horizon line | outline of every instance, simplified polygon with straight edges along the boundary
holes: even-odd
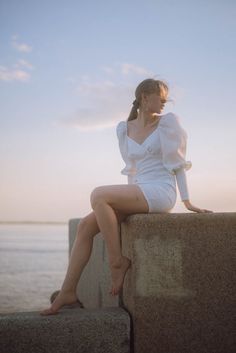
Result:
[[[0,221],[0,224],[68,224],[68,221],[31,221],[26,220],[22,221]]]

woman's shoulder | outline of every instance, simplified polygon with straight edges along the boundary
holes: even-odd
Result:
[[[125,132],[126,126],[126,121],[122,120],[123,121],[119,121],[116,126],[116,132],[118,136],[118,138],[120,134],[124,132]]]
[[[188,135],[182,125],[180,116],[178,114],[171,112],[166,113],[168,114],[163,115],[163,119],[161,119],[161,127],[162,127],[164,131],[177,134],[181,134]]]
[[[160,122],[165,125],[181,124],[180,123],[181,119],[180,119],[179,115],[176,115],[178,114],[172,112],[168,112],[168,113],[162,115],[161,117],[162,117]]]

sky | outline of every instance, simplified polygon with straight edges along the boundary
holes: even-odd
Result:
[[[236,212],[236,101],[235,96],[236,68],[236,2],[232,0],[162,0],[131,1],[127,0],[74,1],[70,0],[0,0],[0,221],[59,221],[66,222],[70,219],[83,217],[91,212],[90,195],[94,188],[102,185],[127,184],[127,177],[119,172],[126,166],[120,155],[116,133],[116,126],[120,120],[127,120],[132,106],[136,86],[146,78],[163,79],[169,86],[171,102],[166,104],[163,114],[174,112],[180,117],[181,123],[188,135],[188,142],[186,159],[192,161],[192,168],[186,172],[191,204],[217,212]],[[191,212],[184,207],[177,189],[177,202],[172,212]]]

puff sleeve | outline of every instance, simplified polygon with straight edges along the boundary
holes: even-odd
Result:
[[[172,113],[165,117],[163,124],[160,125],[160,135],[163,165],[171,174],[176,175],[176,178],[182,201],[189,199],[189,196],[185,171],[191,169],[192,165],[191,161],[186,161],[187,134],[181,125],[178,116]]]
[[[127,175],[128,180],[128,184],[131,184],[133,181],[133,177],[136,173],[136,169],[134,161],[133,161],[128,158],[127,152],[127,148],[126,129],[126,123],[125,121],[121,121],[117,124],[116,128],[116,132],[119,144],[119,147],[122,158],[126,165],[124,166],[126,167],[121,170],[121,174],[126,175]]]

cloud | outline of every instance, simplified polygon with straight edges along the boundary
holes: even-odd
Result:
[[[4,66],[0,66],[0,81],[17,81],[26,82],[30,80],[31,76],[31,74],[26,70],[33,70],[34,66],[28,61],[24,59],[18,59],[18,63],[14,64],[12,68]],[[33,49],[29,46],[23,43],[17,43],[18,37],[19,36],[15,35],[11,37],[12,41],[12,45],[18,50],[22,52],[28,52],[32,50]]]
[[[17,64],[14,65],[15,68],[18,68],[23,67],[29,70],[33,70],[34,68],[34,66],[32,64],[27,61],[23,59],[19,59]]]
[[[0,66],[0,80],[5,81],[22,81],[24,82],[29,81],[30,77],[30,74],[27,72],[23,70],[19,69],[10,69],[3,66]]]
[[[135,97],[135,89],[140,82],[147,78],[155,78],[154,74],[149,69],[129,63],[114,63],[113,67],[107,66],[102,66],[101,71],[105,72],[110,77],[107,79],[92,79],[87,75],[83,75],[79,81],[70,77],[70,83],[73,83],[75,87],[75,92],[79,97],[78,108],[74,111],[56,121],[54,125],[62,124],[62,125],[70,127],[75,127],[81,130],[102,129],[109,127],[113,127],[118,121],[127,119],[132,107],[132,103]]]
[[[16,35],[12,36],[12,46],[18,51],[22,52],[27,53],[32,51],[32,47],[29,45],[25,43],[19,43],[18,41],[18,37],[19,36]]]
[[[63,126],[76,128],[82,131],[101,130],[114,126],[118,120],[124,120],[127,114],[126,112],[116,111],[111,112],[107,111],[105,113],[102,109],[84,108],[79,108],[76,112],[72,113],[68,116],[68,115],[64,118],[62,118],[58,121],[54,122],[53,125],[63,125]]]
[[[67,126],[78,128],[82,130],[101,129],[114,126],[114,124],[118,121],[126,118],[129,108],[131,109],[132,102],[133,86],[128,84],[116,83],[105,80],[106,81],[90,82],[83,82],[77,86],[76,91],[80,98],[81,106],[77,108],[77,110],[60,119],[57,123]]]
[[[132,107],[132,103],[134,99],[134,89],[140,80],[139,77],[135,79],[135,83],[126,79],[122,82],[107,80],[103,80],[93,81],[89,80],[88,76],[84,76],[81,83],[76,86],[75,92],[79,97],[80,105],[77,110],[60,119],[57,123],[70,127],[75,127],[81,130],[102,129],[114,126],[119,120],[126,120]]]
[[[153,76],[153,72],[143,67],[128,63],[121,63],[117,62],[113,64],[115,67],[113,68],[109,66],[104,66],[101,68],[105,73],[110,74],[116,74],[129,75],[133,74],[137,76],[145,76],[149,77]]]
[[[103,66],[102,69],[105,73],[110,74],[114,74],[115,72],[116,71],[112,68],[107,66]]]
[[[128,75],[132,73],[134,74],[141,75],[152,76],[153,74],[153,73],[145,68],[132,64],[127,63],[123,63],[122,65],[121,63],[121,73],[125,75]]]

